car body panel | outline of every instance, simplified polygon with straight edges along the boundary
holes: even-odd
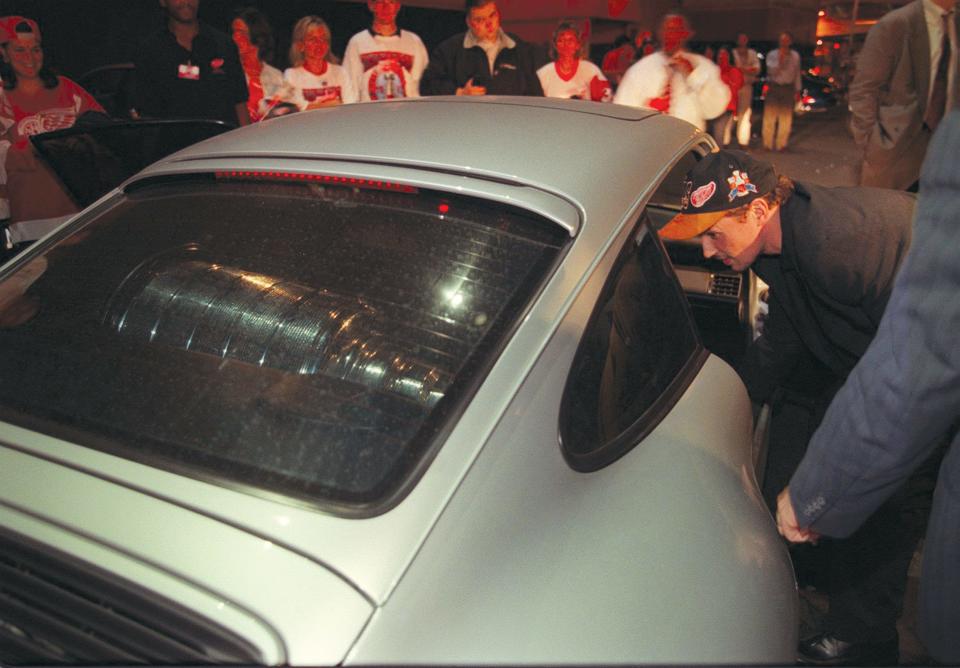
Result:
[[[798,628],[795,622],[797,601],[790,559],[757,489],[751,451],[741,445],[750,441],[751,409],[744,387],[730,366],[712,355],[672,411],[644,441],[615,463],[588,475],[573,471],[559,455],[556,440],[557,410],[569,365],[618,247],[633,238],[629,226],[622,231],[541,354],[554,363],[534,366],[395,592],[376,615],[348,658],[348,663],[646,663],[717,663],[717,646],[723,646],[724,663],[787,662],[795,652]],[[523,634],[528,619],[537,619],[538,635]],[[716,601],[737,600],[736,609],[718,609]],[[624,563],[636,564],[632,576],[624,574]],[[703,425],[716,427],[704,438]],[[679,517],[696,522],[677,525]]]
[[[315,561],[262,537],[112,481],[100,471],[95,476],[10,447],[0,447],[0,520],[4,526],[49,541],[77,557],[113,571],[191,607],[255,643],[261,651],[264,663],[332,664],[340,662],[374,608],[370,601],[328,568],[320,568]],[[281,637],[273,629],[285,629]]]
[[[332,162],[303,158],[304,142],[296,142],[288,149],[270,144],[273,151],[283,156],[289,150],[295,157],[278,158],[250,157],[243,143],[230,154],[219,147],[227,137],[242,138],[308,118],[307,114],[278,119],[260,127],[210,139],[175,154],[144,171],[135,180],[228,168],[300,171],[388,179],[459,193],[491,192],[492,197],[564,221],[566,227],[580,227],[572,216],[579,212],[583,226],[562,264],[549,283],[422,479],[403,503],[386,515],[350,524],[285,502],[272,503],[81,447],[41,446],[47,455],[82,467],[111,472],[119,479],[129,479],[159,495],[213,516],[228,518],[236,515],[250,530],[322,560],[378,603],[385,600],[479,450],[488,431],[538,356],[566,308],[595,268],[599,252],[607,248],[629,218],[648,195],[677,151],[674,141],[684,137],[688,146],[703,137],[679,122],[624,108],[630,127],[639,127],[636,117],[652,123],[665,119],[670,140],[658,160],[638,160],[635,148],[625,146],[621,133],[609,138],[609,149],[620,153],[609,158],[625,163],[618,181],[599,185],[559,170],[548,175],[531,169],[524,180],[517,176],[491,183],[474,175],[491,173],[499,161],[494,153],[468,167],[423,171],[408,165],[363,164],[358,160]],[[550,111],[589,122],[598,118],[592,111],[571,113],[560,109]],[[618,218],[617,226],[592,225],[583,213],[587,208],[602,221]],[[405,114],[418,111],[423,105],[396,105]],[[362,550],[375,536],[379,547],[376,551]],[[329,152],[326,133],[314,141]],[[563,151],[554,146],[551,161],[558,161]],[[632,184],[651,183],[645,191]],[[365,111],[362,104],[353,111]]]
[[[792,660],[796,639],[795,599],[789,558],[758,495],[751,465],[749,401],[733,370],[712,356],[671,412],[638,446],[602,470],[584,475],[568,467],[558,442],[560,400],[573,357],[607,276],[624,245],[633,242],[644,204],[682,154],[711,150],[710,138],[677,119],[614,105],[517,99],[465,101],[450,99],[362,104],[292,115],[204,141],[152,165],[94,206],[106,208],[139,182],[188,174],[235,170],[321,174],[392,181],[455,194],[467,194],[527,209],[559,224],[572,236],[556,270],[550,275],[425,471],[403,498],[379,515],[347,519],[302,502],[180,475],[7,424],[0,424],[0,454],[20,483],[0,493],[0,503],[36,509],[37,517],[202,588],[261,619],[282,638],[288,663],[450,662],[743,661],[770,663]],[[182,536],[216,536],[216,555],[183,541]],[[24,264],[68,232],[64,227],[27,252]],[[581,612],[566,614],[560,592],[584,603]],[[611,577],[609,568],[633,559],[644,566]],[[541,631],[535,638],[517,635],[525,618]],[[592,566],[589,576],[570,578],[578,565]],[[591,638],[573,632],[589,622]],[[275,592],[256,576],[269,573]],[[577,151],[586,136],[592,150]],[[429,137],[409,128],[430,127]],[[280,653],[264,649],[271,663]],[[100,516],[105,503],[116,511]],[[71,548],[83,559],[92,552]]]
[[[377,614],[349,657],[348,663],[630,663],[681,664],[704,663],[761,663],[793,655],[798,631],[780,623],[795,614],[796,602],[789,556],[773,532],[756,529],[772,521],[755,489],[751,463],[739,453],[750,405],[731,368],[713,356],[676,408],[645,441],[615,463],[593,474],[577,474],[563,463],[545,434],[556,421],[554,397],[565,376],[562,366],[538,367],[514,402],[393,596]],[[706,415],[699,408],[718,386],[732,388]],[[723,426],[705,448],[699,426],[705,422]],[[559,332],[556,346],[570,346],[572,341]],[[718,608],[716,601],[736,601],[734,605]],[[525,632],[536,619],[537,635]]]

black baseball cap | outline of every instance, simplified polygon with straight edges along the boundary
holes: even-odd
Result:
[[[745,152],[733,150],[723,150],[707,155],[688,173],[681,205],[681,212],[659,231],[661,237],[667,239],[688,239],[698,236],[711,227],[727,213],[773,191],[777,184],[777,176],[771,163],[755,159]]]

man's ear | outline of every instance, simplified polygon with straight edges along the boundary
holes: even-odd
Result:
[[[756,218],[760,223],[764,223],[769,216],[770,210],[770,206],[766,199],[762,197],[758,197],[751,202],[750,206]]]

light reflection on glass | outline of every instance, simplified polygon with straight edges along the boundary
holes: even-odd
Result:
[[[117,333],[155,343],[305,375],[323,375],[362,385],[370,389],[392,392],[422,404],[432,405],[442,397],[449,382],[449,372],[437,370],[431,362],[410,349],[410,345],[392,334],[398,325],[363,299],[287,282],[275,277],[193,259],[161,258],[140,268],[112,298],[104,322]],[[465,296],[455,290],[449,301],[462,306]]]

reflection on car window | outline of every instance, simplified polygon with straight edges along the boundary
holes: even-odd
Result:
[[[343,512],[372,512],[396,494],[422,466],[551,269],[567,236],[560,227],[514,208],[429,192],[388,192],[313,183],[194,180],[142,187],[23,270],[21,295],[3,299],[0,405],[0,417],[132,459],[315,502]]]
[[[565,390],[561,415],[561,437],[565,455],[573,467],[579,470],[594,470],[622,456],[656,424],[678,395],[699,363],[701,348],[687,306],[658,239],[645,220],[634,238],[621,253],[605,285],[576,354]]]
[[[695,152],[689,152],[680,159],[671,169],[649,201],[650,205],[675,210],[681,209],[681,200],[685,193],[686,181],[686,176],[700,158]]]

